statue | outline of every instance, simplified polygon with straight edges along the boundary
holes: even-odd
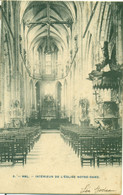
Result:
[[[88,99],[81,99],[79,102],[80,107],[81,105],[81,118],[80,119],[81,125],[85,127],[85,126],[89,126],[90,120],[88,115],[89,113],[89,103]]]
[[[116,72],[121,72],[123,68],[123,64],[121,65],[117,64],[116,61],[116,56],[113,57],[113,59],[109,59],[108,44],[107,40],[106,42],[105,40],[104,45],[102,49],[101,47],[103,55],[103,60],[102,62],[95,65],[96,67],[96,71],[94,70],[90,73],[94,73],[96,75],[94,76],[100,77],[104,75],[101,75],[105,72],[102,71],[101,73],[101,71],[105,66],[109,64],[110,71],[107,72],[111,72],[111,75],[114,71],[115,75],[114,73],[115,76]]]
[[[114,61],[115,63],[116,59],[109,59],[108,44],[107,40],[106,42],[105,40],[104,45],[102,48],[103,57],[103,61],[102,62],[95,65],[96,66],[96,70],[92,70],[90,74],[89,72],[89,78],[86,78],[92,81],[96,79],[102,79],[104,77],[115,80],[117,80],[117,78],[121,78],[122,74],[123,65],[114,64]],[[110,69],[109,71],[102,71],[102,69],[107,65],[109,65]]]
[[[103,69],[107,64],[110,64],[109,56],[108,49],[108,42],[106,41],[105,40],[103,48],[100,49],[102,49],[103,57],[103,61],[101,63],[97,64],[96,65],[96,70],[100,72],[102,68]]]

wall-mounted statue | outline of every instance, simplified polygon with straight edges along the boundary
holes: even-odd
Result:
[[[84,127],[85,126],[89,126],[90,121],[89,116],[89,107],[90,105],[88,99],[84,98],[86,99],[80,99],[79,104],[81,108],[81,112],[80,121],[82,126]]]

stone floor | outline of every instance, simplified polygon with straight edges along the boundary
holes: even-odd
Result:
[[[25,166],[25,168],[33,164],[35,164],[35,166],[40,166],[41,171],[42,169],[54,171],[57,169],[58,170],[70,170],[76,167],[81,168],[80,160],[79,159],[70,147],[66,144],[65,144],[58,131],[44,131],[40,138],[40,140],[35,144],[34,148],[29,154],[27,157],[27,162]]]

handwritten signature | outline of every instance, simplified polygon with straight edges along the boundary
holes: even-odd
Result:
[[[102,187],[99,185],[95,188],[94,188],[89,184],[88,184],[83,188],[81,188],[80,194],[87,193],[95,192],[93,193],[97,194],[96,193],[108,192],[112,192],[117,191],[112,189],[111,189],[107,187]]]

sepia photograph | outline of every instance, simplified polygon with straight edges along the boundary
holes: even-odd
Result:
[[[26,195],[27,193],[34,194],[99,194],[108,194],[121,195],[122,187],[122,127],[123,105],[123,1],[61,1],[6,0],[2,0],[0,4],[0,114],[0,193],[7,195],[14,193]]]

